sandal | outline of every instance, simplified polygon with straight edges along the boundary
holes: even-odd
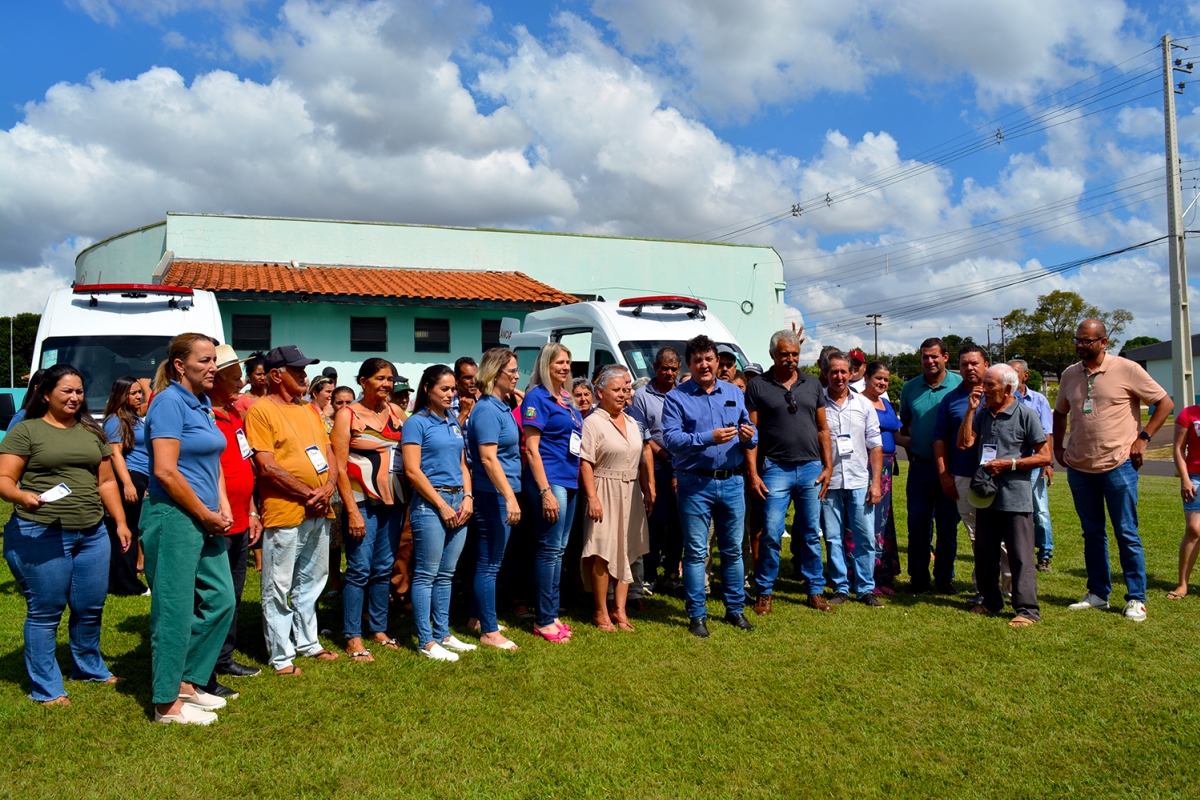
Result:
[[[385,647],[391,649],[396,650],[400,649],[397,641],[393,638],[385,638],[381,639],[373,639],[372,641]]]
[[[1171,600],[1178,600],[1182,599],[1187,596],[1186,593],[1181,594],[1174,590],[1172,590],[1167,592],[1167,598]]]
[[[293,664],[281,669],[276,669],[275,675],[283,677],[298,676],[302,674],[301,670]]]
[[[606,621],[597,612],[593,616],[593,623],[599,631],[610,632],[617,630],[611,619]],[[560,631],[562,634],[564,631]]]
[[[1028,627],[1034,625],[1036,621],[1027,617],[1021,616],[1017,616],[1008,622],[1009,627],[1016,628]]]
[[[559,630],[553,633],[549,633],[539,630],[535,627],[533,630],[534,635],[539,636],[549,642],[556,643],[560,643],[568,640],[569,636],[565,630]]]
[[[369,651],[365,649],[360,651],[348,651],[347,654],[353,661],[365,663],[373,663],[374,660]]]
[[[335,660],[340,656],[324,648],[308,657],[324,661],[331,661]]]
[[[620,630],[629,631],[634,631],[635,629],[629,621],[627,617],[621,617],[613,616],[612,618],[614,622]]]

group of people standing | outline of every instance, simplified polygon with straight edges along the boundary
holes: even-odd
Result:
[[[633,630],[628,610],[652,586],[682,589],[691,634],[706,639],[713,544],[719,552],[724,622],[748,632],[745,553],[751,553],[755,614],[771,614],[789,506],[794,508],[791,553],[810,608],[827,613],[850,600],[881,609],[901,570],[891,505],[899,447],[907,450],[908,570],[911,590],[954,593],[958,520],[965,522],[975,553],[973,613],[999,613],[1010,595],[1017,628],[1039,620],[1035,570],[1050,569],[1053,545],[1045,497],[1053,475],[1051,453],[1064,465],[1084,530],[1088,590],[1074,609],[1106,607],[1110,590],[1104,508],[1111,512],[1127,586],[1126,618],[1145,620],[1145,568],[1136,527],[1136,471],[1147,441],[1172,411],[1171,400],[1137,365],[1107,353],[1103,324],[1088,319],[1075,337],[1081,362],[1064,372],[1056,409],[1028,386],[1025,362],[991,365],[979,347],[961,349],[958,374],[947,372],[947,347],[937,338],[921,343],[922,375],[905,384],[897,410],[888,396],[888,365],[827,347],[815,376],[799,368],[802,335],[780,330],[770,340],[771,367],[738,371],[729,351],[703,335],[655,354],[653,378],[635,383],[622,365],[606,365],[589,381],[572,380],[572,354],[559,342],[543,346],[524,392],[516,355],[504,348],[424,370],[410,405],[407,385],[385,358],[366,359],[351,390],[327,374],[309,383],[306,368],[319,362],[286,344],[248,364],[256,388],[243,394],[242,361],[232,349],[198,333],[176,336],[150,387],[129,376],[114,383],[101,428],[87,412],[80,373],[60,364],[35,377],[24,416],[0,444],[0,496],[16,507],[5,529],[4,554],[27,602],[25,653],[33,700],[69,705],[54,653],[55,632],[69,605],[73,680],[115,682],[98,650],[105,593],[151,594],[152,699],[157,722],[207,725],[236,693],[216,679],[258,675],[259,669],[236,662],[237,616],[252,547],[261,546],[263,628],[269,666],[278,676],[298,676],[297,656],[329,661],[341,656],[320,643],[316,603],[346,554],[341,586],[345,655],[358,662],[375,661],[367,645],[399,649],[388,631],[396,567],[406,559],[419,652],[446,663],[478,648],[450,632],[450,600],[461,554],[473,539],[469,627],[482,646],[518,650],[497,619],[497,584],[514,527],[529,531],[533,633],[549,643],[568,643],[574,632],[559,614],[572,527],[580,521],[579,579],[594,599],[593,623],[602,631]],[[1182,597],[1200,537],[1189,529],[1180,553]],[[1194,505],[1200,466],[1182,488]],[[1139,432],[1141,402],[1156,408]]]

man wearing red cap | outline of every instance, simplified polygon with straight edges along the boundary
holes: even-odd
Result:
[[[847,353],[851,362],[851,379],[849,385],[850,389],[856,393],[861,393],[865,391],[865,380],[866,364],[864,352],[859,348],[854,348]]]

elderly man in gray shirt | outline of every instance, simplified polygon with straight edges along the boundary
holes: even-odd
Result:
[[[976,578],[983,602],[970,608],[971,613],[986,614],[1002,611],[1004,603],[1000,585],[1000,564],[1001,544],[1006,545],[1012,572],[1012,602],[1016,615],[1009,623],[1011,627],[1026,627],[1040,620],[1037,596],[1034,544],[1034,504],[1031,472],[1051,464],[1051,447],[1035,411],[1014,397],[1020,382],[1016,373],[1008,364],[999,364],[986,371],[983,384],[973,389],[968,401],[968,409],[959,430],[957,448],[971,450],[996,489],[993,495],[987,496],[976,489],[977,476],[973,481],[968,500],[978,509],[975,544]]]

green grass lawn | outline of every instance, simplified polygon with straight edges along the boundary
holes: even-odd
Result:
[[[21,641],[24,606],[6,566],[0,565],[0,722],[6,755],[0,761],[0,795],[59,797],[124,796],[285,797],[782,797],[1001,796],[1160,797],[1197,795],[1200,772],[1187,754],[1200,736],[1196,683],[1200,668],[1200,598],[1169,603],[1182,518],[1175,480],[1142,478],[1141,520],[1150,576],[1149,621],[1136,626],[1114,612],[1068,612],[1065,607],[1085,591],[1081,541],[1065,480],[1051,490],[1057,549],[1054,573],[1039,577],[1043,622],[1027,630],[1010,630],[1004,619],[967,615],[962,599],[897,595],[881,612],[852,604],[826,616],[807,609],[790,579],[777,587],[775,611],[747,635],[714,621],[707,642],[688,636],[681,600],[656,597],[633,633],[594,633],[582,611],[567,617],[578,631],[569,645],[551,645],[514,630],[520,653],[473,652],[453,666],[429,662],[416,654],[411,620],[395,619],[393,632],[408,646],[400,652],[375,649],[375,664],[302,662],[303,677],[230,680],[242,693],[208,730],[150,723],[148,598],[109,598],[102,646],[113,671],[129,680],[119,687],[67,684],[74,706],[47,710],[28,700]],[[252,571],[241,621],[242,660],[263,664],[257,578]],[[971,567],[967,537],[960,533],[959,582],[966,586]],[[338,630],[339,605],[322,606],[322,626]],[[63,625],[59,663],[70,665]],[[1119,610],[1124,585],[1116,586],[1113,601]]]

